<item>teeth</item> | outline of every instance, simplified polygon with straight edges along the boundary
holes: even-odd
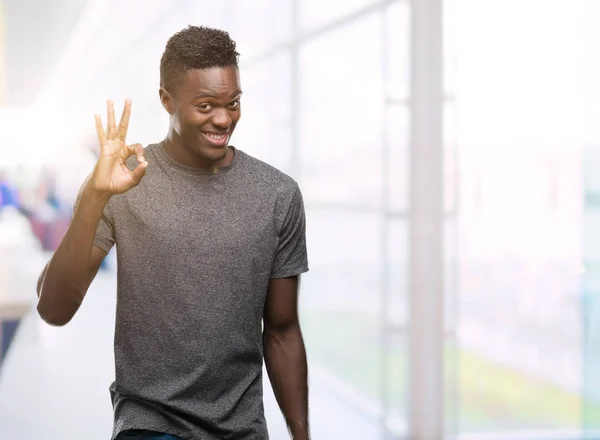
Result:
[[[226,134],[224,133],[222,134],[206,133],[207,136],[212,139],[217,140],[223,140],[226,136]]]

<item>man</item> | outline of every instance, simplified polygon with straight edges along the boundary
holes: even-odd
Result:
[[[106,253],[117,244],[118,286],[115,343],[116,378],[110,388],[114,411],[113,439],[138,439],[259,440],[268,439],[263,407],[262,372],[263,355],[274,392],[294,439],[308,439],[307,368],[305,351],[297,314],[298,276],[308,270],[305,237],[305,221],[302,195],[295,180],[227,143],[240,117],[241,93],[236,46],[225,31],[203,27],[189,27],[171,37],[160,62],[160,101],[170,116],[170,128],[164,141],[145,147],[125,144],[131,106],[128,100],[117,127],[112,102],[108,102],[107,131],[95,116],[101,151],[95,168],[80,190],[70,228],[38,281],[38,312],[50,325],[65,326],[76,312]]]

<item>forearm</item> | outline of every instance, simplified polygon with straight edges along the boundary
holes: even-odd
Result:
[[[83,193],[78,207],[66,233],[48,264],[40,276],[38,284],[38,293],[39,299],[37,308],[40,315],[47,323],[54,325],[64,325],[70,320],[78,309],[89,286],[93,275],[91,271],[91,265],[93,243],[97,228],[108,199],[100,196],[86,187]]]
[[[264,338],[265,364],[278,403],[284,416],[293,439],[298,440],[309,440],[308,405],[307,361],[305,348],[300,328],[298,324],[286,329],[275,330],[265,327]]]

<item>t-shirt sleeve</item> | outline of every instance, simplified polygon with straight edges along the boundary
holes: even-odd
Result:
[[[115,242],[113,225],[110,219],[110,201],[105,207],[97,228],[94,241],[94,245],[102,249],[107,253],[111,250]],[[74,215],[81,198],[83,190],[90,177],[88,176],[80,188],[75,201],[73,209],[73,215]]]
[[[284,278],[302,274],[308,271],[308,260],[306,242],[306,223],[303,199],[300,189],[297,186],[286,211],[280,230],[279,237],[278,246],[270,278]]]

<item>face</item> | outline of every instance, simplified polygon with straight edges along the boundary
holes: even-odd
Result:
[[[198,163],[209,165],[224,159],[227,155],[229,140],[241,115],[240,104],[241,93],[238,68],[234,66],[227,67],[189,70],[174,87],[172,91],[168,92],[161,88],[160,93],[162,103],[171,116],[172,124],[171,128],[182,142],[178,143],[179,153],[185,162]]]

